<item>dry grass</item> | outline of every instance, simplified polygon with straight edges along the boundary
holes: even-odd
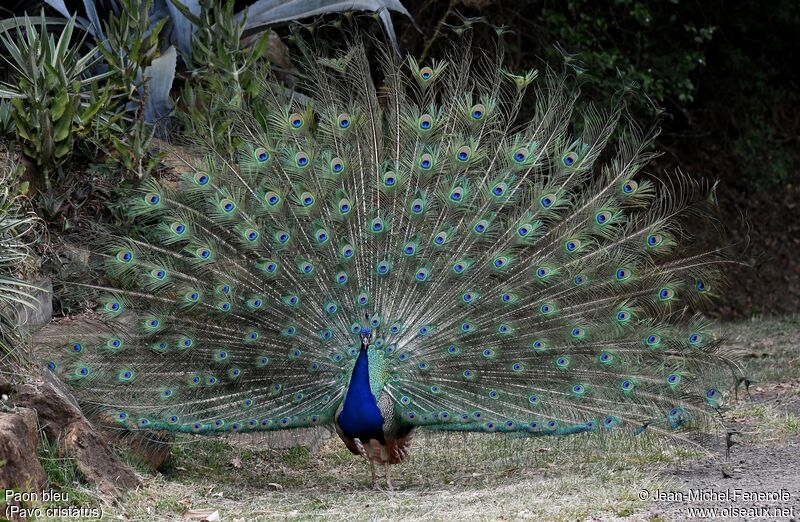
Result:
[[[124,505],[124,515],[134,519],[176,519],[188,509],[215,508],[227,520],[263,520],[280,519],[315,520],[441,520],[447,518],[485,520],[531,518],[554,520],[577,520],[599,513],[624,516],[642,504],[636,497],[640,489],[664,486],[654,471],[692,456],[664,445],[656,439],[578,437],[569,441],[525,439],[497,436],[449,434],[424,434],[417,440],[414,455],[406,464],[392,468],[396,491],[371,491],[367,463],[350,455],[337,439],[331,439],[314,455],[302,450],[244,449],[228,442],[208,441],[179,446],[171,470],[148,481],[146,486]]]

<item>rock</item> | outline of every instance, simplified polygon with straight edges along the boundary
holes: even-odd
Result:
[[[139,479],[131,469],[121,461],[95,429],[84,420],[84,422],[76,422],[69,425],[65,433],[65,448],[67,453],[75,459],[78,469],[86,481],[97,485],[101,492],[112,495],[117,495],[121,489],[128,489],[137,487],[140,483]]]
[[[15,489],[21,492],[40,492],[48,480],[37,456],[38,436],[36,411],[26,408],[18,408],[14,411],[8,412],[0,412],[0,464],[0,490]]]
[[[49,372],[45,369],[40,378],[12,387],[9,400],[13,404],[33,409],[38,415],[39,423],[48,439],[57,444],[66,457],[73,458],[84,479],[88,482],[96,485],[101,492],[110,495],[118,495],[122,490],[136,487],[141,483],[133,470],[128,466],[112,451],[104,437],[92,425],[83,414],[75,400]]]
[[[28,290],[37,300],[33,303],[34,309],[21,306],[16,307],[15,313],[17,322],[21,325],[23,330],[30,334],[34,333],[49,323],[52,318],[52,306],[53,286],[52,281],[48,278],[44,278],[34,281],[30,281],[30,284],[36,287],[36,290]]]

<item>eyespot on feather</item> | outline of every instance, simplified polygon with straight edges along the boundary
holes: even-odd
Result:
[[[303,127],[305,123],[304,117],[300,113],[292,113],[289,117],[289,122],[293,129],[299,129]]]

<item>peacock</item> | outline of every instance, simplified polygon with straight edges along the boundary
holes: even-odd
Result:
[[[339,49],[322,51],[306,46],[290,87],[271,77],[246,107],[232,108],[234,153],[227,154],[202,135],[187,136],[192,154],[167,146],[176,176],[146,179],[122,206],[129,229],[99,228],[90,248],[103,277],[68,281],[67,286],[90,296],[102,326],[62,335],[58,349],[47,353],[46,366],[72,387],[84,405],[123,430],[157,430],[206,435],[326,426],[334,430],[351,452],[369,460],[373,487],[381,465],[390,488],[389,465],[407,460],[416,428],[539,436],[638,434],[645,430],[671,435],[716,419],[730,398],[738,369],[711,323],[698,313],[723,284],[724,248],[700,244],[686,232],[688,222],[711,221],[714,188],[677,173],[662,181],[645,173],[657,130],[636,125],[620,102],[605,110],[591,105],[579,114],[574,108],[579,95],[568,73],[528,71],[518,74],[504,67],[502,46],[476,54],[462,39],[446,59],[423,63],[356,35]]]

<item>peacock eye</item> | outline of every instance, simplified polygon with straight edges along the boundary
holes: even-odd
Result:
[[[616,270],[615,276],[617,280],[624,281],[630,279],[631,275],[631,271],[626,268],[620,268]]]
[[[635,180],[631,180],[629,179],[624,182],[622,186],[622,190],[624,193],[629,194],[634,193],[637,189],[638,188],[638,184]]]
[[[432,167],[433,163],[433,158],[431,154],[425,152],[420,158],[419,163],[419,167],[424,170],[428,170]]]
[[[270,206],[276,206],[280,201],[280,196],[275,192],[271,191],[266,193],[265,198],[265,199]]]
[[[418,125],[421,130],[430,130],[433,125],[433,120],[431,116],[427,114],[425,114],[420,117],[418,121]]]
[[[304,124],[304,120],[303,116],[299,113],[294,113],[289,117],[289,121],[292,127],[296,129],[302,128]]]
[[[295,156],[295,164],[299,167],[304,167],[308,165],[309,163],[309,157],[306,153],[302,152],[298,152]]]
[[[612,217],[611,212],[607,211],[601,211],[595,215],[595,220],[597,224],[602,225],[606,224],[611,218]]]
[[[254,151],[254,155],[257,161],[262,162],[262,163],[268,161],[270,157],[269,153],[265,148],[261,147],[259,147]]]
[[[524,162],[527,158],[529,153],[528,149],[524,147],[521,147],[514,152],[513,157],[514,161],[518,163]]]
[[[486,107],[482,104],[476,104],[471,108],[470,113],[472,119],[476,121],[482,120],[486,113]]]
[[[340,129],[346,129],[350,127],[351,123],[351,119],[349,114],[347,113],[343,113],[338,116],[337,121],[338,125]]]
[[[236,209],[236,205],[232,200],[225,198],[220,201],[220,206],[225,213],[231,213]]]
[[[419,73],[421,78],[426,81],[432,78],[433,74],[434,74],[432,69],[431,68],[426,66],[421,69],[420,69]]]
[[[577,160],[578,159],[578,155],[574,152],[570,152],[566,154],[565,154],[562,159],[563,164],[568,167],[572,166]]]

